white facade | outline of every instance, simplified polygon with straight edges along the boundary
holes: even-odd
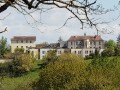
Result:
[[[14,36],[11,40],[11,52],[14,53],[16,48],[23,48],[24,50],[24,52],[28,52],[29,50],[29,52],[34,54],[35,57],[38,53],[38,49],[35,49],[36,45],[35,43],[36,39],[36,37],[34,36]]]
[[[62,49],[57,49],[57,56],[61,55],[61,54],[65,53],[65,49],[64,49],[60,48]]]
[[[54,50],[56,49],[48,48],[41,48],[40,51],[40,59],[41,59],[46,55],[49,50]]]
[[[44,59],[43,58],[47,53],[49,50],[56,50],[56,55],[58,56],[66,52],[66,49],[61,49],[63,48],[58,49],[46,48],[41,48],[40,51],[40,59]]]
[[[11,52],[14,53],[15,49],[18,48],[24,48],[25,53],[27,49],[28,51],[28,47],[35,47],[36,46],[35,43],[12,43],[11,41]]]
[[[90,54],[95,52],[95,49],[71,49],[71,53],[73,53],[79,55],[83,57],[88,56]]]

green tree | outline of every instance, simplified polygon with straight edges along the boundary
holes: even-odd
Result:
[[[15,51],[15,53],[24,53],[24,48],[16,48]]]
[[[59,43],[63,41],[62,37],[59,37],[58,41]]]
[[[102,56],[114,56],[115,54],[115,49],[117,45],[114,40],[108,40],[106,43],[106,47],[102,53]]]
[[[108,47],[110,48],[105,48],[103,52],[100,54],[103,56],[108,56],[108,57],[116,55],[115,54],[115,48],[113,47]]]
[[[106,47],[109,48],[117,46],[116,45],[115,41],[113,40],[108,40],[106,43]]]
[[[116,47],[115,48],[115,54],[116,56],[120,56],[120,43],[117,43]]]
[[[16,59],[15,57],[12,63],[11,61],[11,64],[9,66],[9,71],[11,74],[11,76],[19,76],[23,74],[32,70],[34,63],[35,59],[36,60],[33,56],[32,54],[17,54]]]
[[[7,39],[3,37],[0,39],[0,58],[4,58],[5,55],[9,50],[7,43]]]
[[[49,50],[45,56],[42,58],[44,59],[42,59],[44,64],[47,65],[49,63],[53,62],[57,60],[56,51],[57,50]]]
[[[38,90],[84,90],[86,89],[83,89],[84,87],[87,89],[84,84],[85,82],[86,84],[86,78],[83,78],[87,76],[86,70],[85,67],[86,69],[86,64],[83,59],[76,55],[70,54],[62,54],[62,55],[58,57],[57,61],[53,63],[50,63],[41,71],[39,80],[38,81],[34,83],[33,87],[36,87],[33,89]],[[89,89],[92,88],[93,87],[89,87]]]

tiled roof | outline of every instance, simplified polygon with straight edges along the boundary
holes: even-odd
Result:
[[[11,40],[11,41],[22,40],[36,40],[36,36],[14,36]]]
[[[38,44],[37,43],[36,48],[55,48],[60,47],[59,43],[51,43],[49,44]]]
[[[36,48],[42,48],[48,46],[48,44],[38,44],[37,43]]]
[[[93,36],[72,36],[67,40],[70,41],[74,41],[85,40],[89,39],[90,40],[104,40],[100,37],[102,36],[98,36],[97,35]]]

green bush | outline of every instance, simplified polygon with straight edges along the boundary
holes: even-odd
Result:
[[[120,69],[119,71],[120,66],[120,62],[119,60],[120,58],[101,58],[93,60],[89,64],[84,60],[78,56],[77,55],[69,54],[64,54],[60,56],[59,56],[56,62],[50,63],[40,72],[40,76],[39,80],[33,83],[33,89],[36,90],[120,90]]]
[[[44,65],[46,65],[57,60],[56,51],[57,50],[49,50],[45,56],[44,56],[42,60]]]
[[[53,63],[48,64],[41,72],[40,75],[40,79],[36,82],[34,83],[33,87],[37,87],[33,89],[38,90],[81,90],[88,84],[84,85],[84,83],[87,83],[86,78],[83,77],[87,77],[88,72],[87,74],[86,71],[86,66],[87,66],[84,60],[78,56],[76,55],[68,54],[64,54],[60,56],[59,56],[57,61]],[[87,87],[86,89],[88,89]]]
[[[11,76],[21,76],[23,74],[32,70],[34,63],[35,59],[36,60],[33,56],[34,55],[28,54],[19,54],[15,55],[15,57],[13,61],[9,64],[9,71]]]

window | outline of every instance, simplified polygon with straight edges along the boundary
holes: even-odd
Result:
[[[18,49],[18,46],[17,47]]]
[[[22,43],[23,43],[22,39],[21,42]]]
[[[85,51],[85,54],[88,54],[88,51]]]
[[[23,48],[23,46],[20,47]]]
[[[92,52],[93,51],[90,51],[90,55]]]
[[[101,49],[101,47],[98,48]]]
[[[28,46],[25,47],[28,48]]]
[[[92,41],[90,41],[90,45],[92,45]]]
[[[72,46],[72,41],[71,44]]]
[[[42,51],[42,54],[45,54],[45,51]]]
[[[81,54],[81,51],[78,51],[78,54]]]
[[[29,42],[32,43],[32,41]]]
[[[28,43],[27,39],[26,42],[27,43]]]
[[[101,45],[101,42],[99,40],[99,45]]]
[[[18,43],[18,39],[16,42]]]
[[[73,48],[72,46],[71,49]]]
[[[76,55],[76,51],[74,51],[75,53]]]

